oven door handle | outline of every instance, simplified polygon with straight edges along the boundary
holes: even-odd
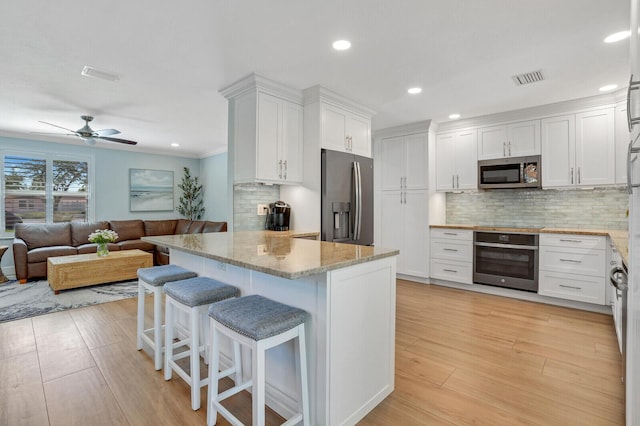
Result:
[[[510,249],[533,250],[538,250],[538,246],[520,245],[507,244],[495,243],[475,242],[474,245],[482,247],[501,248]]]

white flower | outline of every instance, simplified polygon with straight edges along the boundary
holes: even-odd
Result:
[[[115,231],[111,230],[103,229],[102,230],[98,229],[89,235],[88,240],[93,243],[105,243],[114,242],[118,239],[118,235]]]

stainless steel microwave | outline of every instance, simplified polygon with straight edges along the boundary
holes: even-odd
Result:
[[[515,157],[487,160],[480,160],[478,163],[478,189],[523,188],[541,188],[541,161],[540,156],[527,156],[525,157]]]

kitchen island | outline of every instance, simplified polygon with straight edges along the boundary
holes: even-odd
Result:
[[[143,237],[145,241],[169,247],[171,263],[240,288],[242,295],[257,294],[306,310],[311,316],[306,326],[311,425],[354,425],[394,390],[396,256],[398,251],[365,246],[323,242],[291,237],[291,233],[277,233],[264,231],[218,233]],[[269,407],[286,418],[297,411],[297,399],[293,343],[289,342],[267,352],[266,400]],[[220,362],[229,364],[230,342],[227,343]],[[250,371],[250,358],[246,352],[243,356],[243,371]]]

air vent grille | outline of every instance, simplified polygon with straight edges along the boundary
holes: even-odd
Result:
[[[542,70],[534,71],[518,75],[512,76],[512,78],[517,86],[520,86],[533,83],[544,80],[544,76]]]

